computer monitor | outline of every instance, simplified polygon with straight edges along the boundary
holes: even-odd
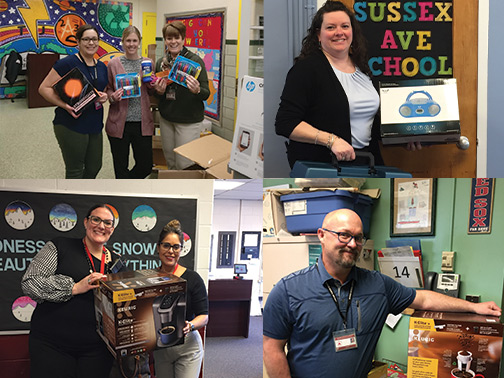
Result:
[[[239,276],[240,278],[240,274],[246,274],[247,272],[247,264],[234,264],[234,274],[236,274],[238,278]]]

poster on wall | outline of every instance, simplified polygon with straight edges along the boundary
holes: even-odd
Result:
[[[9,86],[5,76],[6,72],[5,63],[12,51],[16,51],[22,55],[24,69],[26,69],[26,60],[27,54],[58,53],[61,57],[77,53],[77,41],[75,37],[75,32],[81,25],[88,24],[95,25],[100,35],[99,47],[95,57],[107,64],[116,54],[122,54],[121,39],[123,30],[132,23],[132,3],[116,1],[86,1],[82,0],[66,1],[40,0],[35,1],[3,0],[0,3],[0,59],[1,63],[0,82],[0,98],[11,98],[24,96],[26,92],[25,74],[19,76],[13,86]]]
[[[487,234],[491,233],[492,220],[495,179],[491,178],[473,178],[471,184],[471,194],[469,219],[468,234]]]
[[[205,115],[216,120],[220,120],[221,84],[222,57],[223,43],[224,11],[208,13],[171,16],[166,16],[166,23],[172,22],[176,20],[183,22],[186,27],[186,38],[184,44],[187,48],[198,55],[203,61],[208,75],[210,94],[209,98],[204,102],[205,108]]]
[[[384,0],[379,2],[373,1],[354,1],[354,9],[356,18],[359,22],[367,42],[369,60],[368,64],[374,77],[381,82],[408,79],[448,78],[453,77],[452,40],[453,9],[452,2],[414,1],[404,1]]]
[[[27,330],[36,303],[22,293],[20,282],[25,271],[33,258],[46,242],[57,237],[83,238],[85,234],[83,220],[89,208],[96,204],[107,204],[112,208],[115,219],[115,229],[107,244],[108,248],[120,254],[130,270],[149,269],[157,268],[160,264],[156,248],[159,235],[164,225],[173,219],[179,219],[184,233],[184,246],[181,252],[180,263],[193,270],[196,231],[197,199],[153,197],[139,197],[116,195],[20,192],[1,191],[0,205],[4,214],[0,221],[0,278],[2,282],[2,289],[0,293],[0,331]]]

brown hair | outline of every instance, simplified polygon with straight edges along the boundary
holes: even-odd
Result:
[[[184,38],[185,40],[186,32],[186,26],[182,22],[177,20],[172,22],[165,25],[164,26],[162,30],[163,36],[166,40],[167,37],[175,37],[181,36],[183,40]]]
[[[182,246],[184,242],[184,234],[181,228],[181,226],[180,222],[176,219],[174,219],[164,226],[159,236],[158,245],[161,244],[165,237],[170,234],[175,234],[179,237],[179,241]]]
[[[345,6],[346,5],[339,1],[327,0],[317,12],[313,18],[307,36],[303,39],[302,48],[299,56],[295,58],[295,61],[305,58],[308,56],[313,54],[320,49],[318,37],[321,29],[324,14],[332,12],[341,11],[345,12],[350,19],[353,35],[350,57],[353,63],[364,73],[369,76],[371,76],[371,72],[368,65],[367,58],[367,54],[366,41],[361,30],[359,22],[357,21],[353,12]]]
[[[141,38],[142,39],[140,32],[137,27],[131,25],[124,29],[122,36],[122,40],[124,43],[124,41],[130,34],[135,33],[138,37],[141,42]]]
[[[93,211],[98,208],[104,208],[108,210],[111,213],[114,224],[115,227],[115,217],[113,212],[109,205],[105,204],[96,204],[90,208],[87,213],[85,218],[87,218],[88,219]]]
[[[75,36],[78,41],[80,41],[85,31],[89,30],[93,30],[96,32],[98,39],[100,39],[98,31],[96,27],[92,25],[88,24],[84,24],[77,29]]]

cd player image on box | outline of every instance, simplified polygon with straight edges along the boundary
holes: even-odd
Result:
[[[433,100],[431,95],[426,91],[421,90],[419,91],[414,91],[409,94],[404,104],[399,107],[399,112],[402,116],[406,118],[419,117],[433,117],[439,114],[441,109],[440,105]],[[419,97],[412,99],[411,97],[417,94],[422,94],[427,97]]]

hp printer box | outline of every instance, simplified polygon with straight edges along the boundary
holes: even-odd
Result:
[[[183,329],[185,325],[186,299],[186,281],[174,275],[162,273],[156,270],[137,270],[137,271],[108,274],[106,280],[100,280],[100,287],[94,290],[97,330],[109,349],[116,358],[147,352],[160,348],[181,344],[184,340]]]
[[[402,144],[412,141],[431,143],[458,143],[460,138],[460,122],[457,91],[456,79],[427,79],[423,80],[407,80],[395,82],[388,82],[380,83],[381,123],[381,135],[383,144]]]
[[[408,378],[499,378],[499,372],[503,339],[503,326],[497,317],[465,313],[432,312],[428,311],[415,311],[410,320],[408,350]]]

